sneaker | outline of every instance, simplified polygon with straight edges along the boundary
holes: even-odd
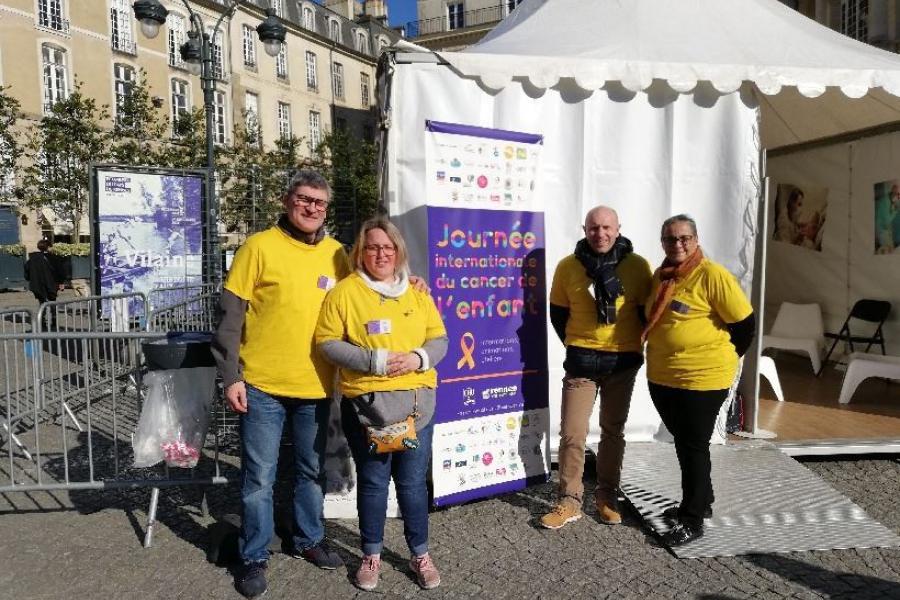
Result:
[[[416,576],[417,582],[422,589],[433,589],[438,587],[441,581],[439,573],[429,553],[420,556],[414,557],[410,560],[409,567]]]
[[[693,525],[679,521],[671,530],[661,535],[660,539],[663,544],[670,547],[677,547],[688,543],[703,536],[704,532],[702,524],[698,525]]]
[[[617,499],[613,497],[601,496],[595,497],[595,504],[599,519],[603,524],[614,525],[621,524],[622,518]]]
[[[676,505],[668,508],[663,511],[661,515],[664,519],[671,521],[677,521],[680,516],[680,506]],[[708,519],[712,517],[713,513],[711,507],[707,507],[704,512],[703,519]]]
[[[327,570],[334,570],[344,565],[343,561],[335,551],[329,549],[323,540],[314,546],[308,548],[298,552],[296,550],[290,554],[295,558],[302,558],[322,569]]]
[[[366,591],[374,590],[378,586],[380,571],[380,554],[373,555],[365,555],[360,566],[357,571],[354,582],[359,589]]]
[[[247,598],[257,598],[263,595],[267,592],[267,585],[266,576],[267,564],[265,561],[246,563],[237,581],[236,587],[240,594]]]
[[[561,501],[555,506],[552,511],[544,515],[541,519],[541,524],[544,528],[553,529],[557,529],[561,528],[567,524],[579,520],[583,515],[579,506],[572,502]]]

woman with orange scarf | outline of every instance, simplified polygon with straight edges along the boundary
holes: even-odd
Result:
[[[677,547],[703,535],[703,519],[712,515],[713,496],[709,442],[720,410],[737,371],[739,357],[745,353],[753,338],[755,322],[751,306],[734,276],[722,266],[706,258],[701,250],[694,220],[681,213],[668,219],[662,225],[661,240],[666,259],[653,276],[647,321],[642,335],[647,342],[647,373],[651,398],[665,425],[674,437],[675,448],[681,471],[682,503],[664,512],[664,516],[674,522],[674,527],[662,536],[663,544]]]

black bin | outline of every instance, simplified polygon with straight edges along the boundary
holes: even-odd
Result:
[[[202,367],[212,367],[216,366],[211,350],[212,332],[169,332],[166,338],[142,343],[142,350],[146,364],[150,370],[161,370]]]

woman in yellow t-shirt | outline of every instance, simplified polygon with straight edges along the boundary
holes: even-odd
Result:
[[[356,465],[357,483],[357,502],[363,559],[355,577],[355,585],[364,590],[372,590],[378,585],[389,482],[393,476],[407,544],[412,555],[410,566],[421,588],[430,589],[439,586],[440,577],[428,550],[428,497],[426,475],[430,463],[437,376],[434,367],[446,354],[448,342],[446,331],[434,302],[428,294],[409,287],[407,248],[397,228],[385,218],[375,218],[364,223],[350,257],[356,271],[339,283],[326,297],[320,314],[315,336],[318,349],[326,359],[338,367],[342,395],[342,423]],[[365,426],[379,427],[402,421],[414,413],[419,446],[400,452],[377,454],[370,452]]]
[[[751,305],[732,274],[720,265],[705,258],[699,246],[696,224],[688,215],[680,214],[667,219],[662,225],[661,240],[666,259],[654,274],[647,306],[648,315],[642,338],[647,340],[647,373],[651,398],[668,430],[673,434],[676,452],[682,474],[682,500],[680,506],[664,511],[664,516],[674,522],[674,527],[662,536],[663,543],[670,546],[682,545],[703,535],[703,519],[711,516],[713,499],[709,443],[718,414],[736,374],[739,357],[745,353],[753,338],[755,323]]]

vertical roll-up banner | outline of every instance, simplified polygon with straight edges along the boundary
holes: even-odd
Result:
[[[521,489],[533,483],[544,483],[549,477],[549,441],[545,240],[543,212],[535,191],[543,140],[542,135],[428,121],[425,131],[429,273],[432,294],[446,326],[450,342],[448,354],[439,365],[432,466],[435,505],[448,505]]]

